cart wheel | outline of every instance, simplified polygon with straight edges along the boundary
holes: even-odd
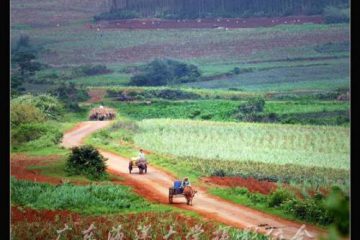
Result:
[[[169,198],[169,203],[172,204],[173,202],[173,196],[170,195]]]
[[[147,167],[145,167],[145,175],[147,172]]]

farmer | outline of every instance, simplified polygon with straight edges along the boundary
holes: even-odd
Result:
[[[142,149],[141,148],[139,152],[138,159],[137,157],[138,162],[142,162],[146,163],[146,160],[145,155]]]
[[[185,177],[182,182],[181,184],[181,188],[182,190],[187,186],[191,186],[191,184],[188,178],[189,177]]]

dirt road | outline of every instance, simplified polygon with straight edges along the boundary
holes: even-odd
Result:
[[[187,206],[184,198],[174,198],[174,206],[185,209],[195,211],[207,218],[216,220],[225,224],[241,228],[257,228],[259,232],[266,233],[270,231],[267,227],[276,227],[272,230],[272,234],[283,234],[284,239],[291,239],[298,231],[303,224],[293,222],[240,205],[232,203],[208,194],[204,190],[197,189],[198,192],[193,201],[193,206]],[[148,173],[144,175],[139,175],[136,168],[134,174],[128,174],[128,159],[106,151],[100,150],[101,154],[108,159],[107,164],[110,171],[120,175],[125,178],[136,187],[143,190],[144,195],[151,193],[152,196],[156,196],[159,202],[167,203],[168,189],[176,178],[167,173],[151,166],[148,167]],[[68,147],[77,146],[83,144],[83,139],[92,133],[111,124],[111,121],[95,122],[97,121],[89,122],[81,122],[71,130],[64,134],[63,142],[63,146]],[[306,230],[314,237],[324,232],[322,230],[310,225],[306,225]],[[301,239],[314,239],[306,236]],[[262,227],[257,226],[262,225]]]

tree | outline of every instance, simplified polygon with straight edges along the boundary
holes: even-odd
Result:
[[[56,97],[65,104],[65,107],[69,109],[74,111],[78,111],[80,108],[78,104],[80,101],[84,101],[89,99],[90,97],[87,91],[83,87],[77,88],[74,83],[68,83],[70,84],[62,83],[60,86],[50,92],[50,94],[54,95]]]
[[[142,68],[140,73],[132,77],[130,83],[131,85],[142,86],[155,86],[170,85],[182,83],[198,81],[198,80],[201,75],[199,69],[194,65],[188,64],[173,60],[167,59],[161,60],[157,59],[148,64]]]

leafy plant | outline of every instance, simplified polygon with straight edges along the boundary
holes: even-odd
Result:
[[[34,106],[40,110],[44,115],[47,119],[59,119],[64,113],[64,109],[62,103],[55,97],[48,94],[43,94],[37,95],[25,94],[27,95],[22,95],[16,98],[12,99],[12,103],[17,104],[19,103],[30,104]]]
[[[199,70],[195,65],[183,63],[175,60],[168,59],[162,60],[158,59],[153,61],[147,65],[141,68],[141,73],[133,76],[130,81],[130,85],[141,86],[154,86],[171,85],[190,82],[198,81],[201,75]]]
[[[107,177],[105,159],[99,152],[99,151],[89,144],[84,146],[76,147],[72,148],[72,152],[68,158],[66,164],[66,171],[71,175],[79,175],[83,174],[91,179],[103,179]]]
[[[10,107],[10,114],[11,128],[15,128],[22,124],[40,122],[44,122],[45,120],[45,116],[38,108],[33,105],[29,103],[13,102],[11,102]]]

